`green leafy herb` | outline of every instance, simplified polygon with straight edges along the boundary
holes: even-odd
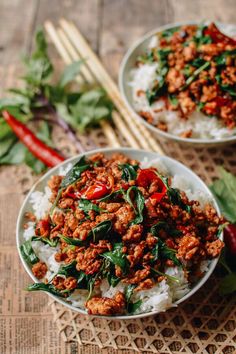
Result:
[[[210,188],[213,193],[222,212],[227,219],[228,220],[232,223],[236,223],[236,177],[231,174],[221,167],[219,168],[220,176],[221,178],[215,181],[210,187]]]
[[[90,167],[90,163],[86,160],[85,156],[82,156],[74,165],[68,172],[62,181],[60,188],[64,188],[63,189],[74,183],[80,178],[82,173]]]
[[[137,58],[137,62],[140,62],[144,64],[149,63],[153,63],[155,58],[154,57],[154,52],[153,50],[149,50],[146,54],[138,56]]]
[[[172,106],[177,107],[179,103],[178,98],[173,95],[168,95],[168,98]]]
[[[84,62],[84,60],[80,60],[75,62],[74,62],[66,67],[63,73],[60,78],[59,82],[59,86],[64,87],[73,81],[74,81],[75,77],[80,73],[81,66]]]
[[[134,313],[139,307],[140,309],[141,303],[142,305],[142,301],[141,299],[136,302],[132,302],[131,299],[131,298],[133,294],[134,288],[135,290],[136,285],[130,284],[126,287],[125,292],[126,304],[126,308],[128,313]]]
[[[106,220],[96,225],[91,231],[88,236],[93,238],[93,242],[97,242],[101,239],[107,238],[109,236],[109,232],[110,232],[112,228],[112,224],[111,220]]]
[[[43,243],[47,244],[51,247],[56,247],[58,243],[59,239],[57,238],[51,239],[44,237],[39,237],[33,236],[31,240],[32,241],[39,241]]]
[[[68,85],[75,80],[76,76],[80,73],[80,69],[83,64],[84,60],[74,62],[67,67],[57,82],[52,81],[53,67],[47,52],[47,44],[43,31],[39,30],[36,34],[35,39],[35,49],[31,56],[24,59],[25,69],[25,73],[23,77],[24,87],[20,89],[10,89],[12,97],[0,99],[0,111],[7,110],[15,117],[25,124],[30,123],[30,128],[36,132],[36,135],[48,145],[52,146],[51,131],[52,126],[56,124],[62,128],[78,150],[80,146],[80,143],[77,138],[76,131],[83,131],[88,128],[97,126],[101,119],[110,119],[113,106],[105,91],[99,87],[89,86],[79,87],[75,85]],[[26,163],[36,173],[41,173],[47,167],[36,159],[17,139],[15,135],[4,120],[0,117],[0,164],[15,164]],[[45,128],[40,131],[42,125]],[[44,136],[48,130],[47,136]]]
[[[139,166],[137,165],[133,165],[126,163],[122,164],[120,164],[119,167],[122,171],[122,175],[121,178],[126,181],[135,180],[137,177],[137,170]]]
[[[27,263],[27,264],[32,265],[40,261],[39,260],[39,259],[35,253],[33,249],[31,244],[31,240],[27,240],[29,241],[25,241],[20,247],[20,251],[23,258]]]
[[[65,297],[65,295],[70,293],[70,291],[61,291],[57,289],[54,285],[47,283],[49,284],[41,283],[35,283],[31,285],[30,285],[25,289],[28,291],[44,291],[49,293],[53,295],[55,295],[61,297]]]
[[[173,276],[171,276],[167,274],[153,268],[151,268],[151,271],[161,276],[165,276],[166,278],[170,280],[178,283],[180,282],[179,279]]]
[[[106,196],[99,199],[97,200],[100,202],[104,201],[113,200],[120,195],[123,196],[125,192],[125,190],[121,188],[120,189],[113,192],[107,195]]]
[[[80,271],[77,270],[76,267],[77,262],[75,260],[70,263],[65,265],[61,265],[57,274],[58,275],[62,275],[66,277],[72,276],[76,278],[78,278],[80,275]]]
[[[211,63],[209,62],[204,62],[204,64],[199,67],[199,68],[195,70],[191,76],[186,80],[185,84],[181,89],[181,90],[185,90],[197,77],[200,73],[211,65]]]
[[[85,212],[85,214],[89,214],[87,213],[92,210],[98,213],[102,212],[106,212],[107,211],[100,208],[95,204],[90,201],[91,200],[83,199],[81,198],[78,204],[79,208]]]
[[[204,35],[204,31],[207,27],[207,26],[203,24],[203,25],[198,26],[198,28],[194,37],[194,40],[198,47],[199,46],[203,44],[208,44],[212,43],[212,40],[210,36],[208,35]]]
[[[127,191],[125,195],[125,198],[130,205],[131,205],[135,212],[136,216],[135,219],[129,224],[132,225],[142,223],[143,219],[143,215],[145,203],[145,201],[144,197],[141,192],[136,186],[131,186]]]
[[[214,58],[214,60],[218,66],[226,65],[227,57],[234,57],[235,59],[236,53],[236,49],[232,49],[234,50],[229,50],[225,51],[218,56]]]
[[[152,262],[153,263],[157,261],[159,259],[171,259],[176,266],[181,266],[181,263],[176,256],[176,250],[169,248],[159,237],[158,240],[156,244],[153,248],[151,252],[153,257]],[[159,231],[165,227],[164,223],[160,222],[152,227],[150,230],[150,231],[154,236],[158,236]]]
[[[114,246],[113,251],[103,253],[101,256],[107,259],[112,263],[115,265],[119,266],[122,270],[123,274],[126,274],[129,268],[129,263],[127,259],[125,254],[122,252],[123,244],[121,243],[115,243]]]
[[[166,89],[165,78],[168,71],[168,56],[171,52],[171,50],[167,48],[165,49],[159,49],[157,52],[158,63],[158,67],[157,72],[159,77],[154,86],[150,91],[149,88],[146,92],[146,96],[148,100],[149,104],[152,104],[154,100],[164,94],[164,93]]]
[[[173,34],[179,30],[181,28],[178,26],[174,27],[173,27],[165,30],[160,33],[160,35],[162,38],[169,39],[173,36]]]
[[[232,293],[236,291],[236,273],[234,272],[232,272],[230,273],[224,277],[225,278],[221,281],[219,289],[221,295],[227,295]]]
[[[63,235],[58,235],[59,239],[60,238],[69,245],[80,246],[84,244],[84,242],[82,240],[73,238],[71,237],[67,237]]]

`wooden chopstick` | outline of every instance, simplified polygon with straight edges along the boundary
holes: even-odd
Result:
[[[51,39],[62,58],[65,63],[68,64],[72,63],[74,59],[72,60],[71,56],[65,48],[56,30],[52,24],[51,22],[47,21],[45,24],[46,31],[47,31]],[[112,128],[107,122],[103,122],[102,124],[102,128],[104,133],[105,134],[107,139],[112,147],[119,147],[121,146],[118,139],[115,134],[114,130]],[[78,76],[76,79],[81,85],[83,82],[82,78]]]
[[[139,148],[140,147],[138,143],[133,136],[127,129],[127,128],[120,115],[117,111],[113,111],[112,117],[115,125],[125,138],[131,147],[135,148]],[[83,59],[78,51],[76,51],[67,37],[66,33],[61,29],[58,29],[57,33],[64,45],[72,59],[75,60]],[[86,61],[83,66],[81,68],[81,73],[85,79],[88,83],[93,84],[96,82],[96,79],[90,71],[86,65]],[[111,136],[111,131],[110,133],[110,138]],[[103,123],[103,127],[104,129],[104,125]]]
[[[147,129],[136,120],[128,110],[123,102],[120,94],[118,88],[107,72],[102,65],[100,61],[96,55],[91,49],[85,39],[74,25],[73,23],[70,23],[63,19],[61,19],[60,22],[61,26],[79,53],[87,58],[88,57],[86,63],[90,70],[96,78],[99,83],[104,87],[129,127],[134,134],[138,138],[139,143],[142,147],[151,149],[157,152],[162,155],[164,153],[161,147],[151,135]],[[142,143],[145,139],[146,143]],[[146,137],[143,140],[143,135]]]

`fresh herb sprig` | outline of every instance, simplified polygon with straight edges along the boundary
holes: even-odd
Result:
[[[47,167],[30,153],[25,146],[20,143],[5,121],[1,116],[1,111],[6,110],[19,120],[25,124],[29,124],[36,132],[37,137],[50,146],[53,144],[51,134],[53,125],[58,125],[63,129],[79,152],[81,145],[76,135],[76,131],[83,133],[87,128],[96,126],[103,119],[110,119],[112,108],[112,104],[104,90],[100,87],[85,86],[79,88],[74,85],[76,76],[80,74],[80,69],[84,62],[84,60],[77,61],[66,67],[66,68],[57,81],[53,80],[54,68],[47,51],[47,43],[43,31],[39,30],[36,34],[35,39],[35,49],[31,56],[24,58],[25,72],[22,79],[24,84],[22,89],[10,89],[11,97],[0,99],[0,164],[18,164],[25,163],[37,173],[40,173]]]

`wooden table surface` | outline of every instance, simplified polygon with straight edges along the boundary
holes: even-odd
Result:
[[[195,20],[199,21],[209,19],[215,21],[234,23],[236,19],[236,0],[111,0],[10,0],[0,0],[0,69],[1,91],[10,85],[6,74],[14,66],[19,66],[21,54],[30,52],[33,44],[33,33],[38,26],[43,26],[45,20],[49,19],[55,23],[62,17],[74,21],[88,40],[94,50],[98,53],[110,74],[116,79],[120,62],[125,52],[134,41],[146,32],[163,24],[180,21]],[[53,354],[71,354],[88,352],[93,353],[109,352],[100,350],[95,347],[81,347],[76,343],[70,343],[63,345],[63,349],[59,349],[59,340],[61,343],[56,327],[53,323],[50,309],[44,310],[48,299],[46,295],[40,294],[37,312],[45,311],[45,318],[37,318],[37,327],[42,327],[45,320],[50,324],[43,338],[39,338],[33,345],[33,350],[31,340],[22,342],[16,350],[10,353],[31,353],[46,353],[43,343],[49,340],[53,341]],[[19,197],[18,201],[2,212],[3,218],[10,220],[9,227],[6,231],[0,228],[1,238],[5,237],[7,245],[12,244],[14,247],[14,236],[15,222],[19,206],[22,201]],[[31,325],[30,323],[23,328],[21,336],[31,337]],[[51,45],[50,53],[55,59],[58,55],[55,50]],[[4,205],[4,193],[0,197],[0,206]],[[6,302],[3,315],[9,316]],[[15,182],[11,180],[6,182],[5,187]],[[6,348],[1,354],[10,352]],[[27,276],[21,282],[26,284]],[[11,315],[16,315],[13,308]],[[7,341],[3,336],[0,340]]]

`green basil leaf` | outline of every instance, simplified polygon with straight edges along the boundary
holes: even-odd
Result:
[[[114,247],[113,251],[103,253],[101,256],[109,260],[109,261],[115,265],[119,266],[122,270],[123,274],[126,274],[129,268],[129,263],[126,257],[126,256],[122,251],[123,246],[122,243],[117,243],[113,245],[115,246]]]
[[[39,260],[39,259],[35,253],[33,249],[31,244],[31,240],[27,240],[29,241],[25,241],[20,247],[20,251],[23,258],[27,263],[27,264],[32,265],[40,261]]]
[[[106,212],[107,211],[100,208],[95,204],[90,201],[91,200],[83,199],[81,198],[78,204],[79,208],[83,211],[86,213],[84,214],[88,214],[89,211],[92,210],[98,213],[102,212]]]
[[[181,91],[186,89],[197,77],[200,73],[211,65],[212,64],[208,61],[206,61],[206,62],[194,71],[192,75],[187,79],[184,86],[180,88]]]
[[[135,290],[136,285],[130,284],[129,284],[125,290],[126,306],[126,308],[128,313],[134,313],[139,307],[140,309],[141,303],[142,305],[142,301],[141,299],[135,302],[131,302],[131,297],[133,294],[134,288]]]
[[[65,265],[61,265],[58,271],[57,275],[62,275],[66,277],[72,276],[73,277],[78,278],[80,275],[80,270],[79,272],[76,268],[76,264],[77,264],[76,260],[74,260],[70,263]]]
[[[25,289],[28,291],[44,291],[57,296],[61,297],[65,297],[66,293],[69,294],[72,292],[70,291],[65,291],[63,292],[59,290],[53,285],[48,283],[49,284],[41,283],[35,283],[30,285]]]
[[[140,167],[137,165],[133,165],[126,163],[122,164],[120,164],[119,167],[122,171],[122,175],[121,178],[126,181],[135,180],[136,180],[137,176],[137,169]]]
[[[136,186],[131,186],[127,191],[125,195],[125,198],[130,205],[131,205],[135,212],[136,216],[135,219],[129,224],[132,225],[142,223],[143,219],[143,215],[145,203],[145,201],[144,197],[141,192]],[[131,193],[133,194],[132,199],[131,198]]]
[[[56,247],[58,243],[59,239],[58,241],[58,238],[50,239],[45,237],[41,237],[33,236],[31,239],[31,241],[39,241],[45,244],[47,244],[51,247]]]
[[[165,30],[160,33],[160,36],[163,38],[170,39],[173,35],[175,32],[179,31],[180,27],[178,26],[174,27],[173,27]]]
[[[80,177],[82,173],[83,172],[88,169],[89,169],[90,165],[90,163],[86,160],[85,156],[82,156],[74,165],[69,171],[66,175],[62,181],[60,188],[65,188],[70,185],[76,182]]]
[[[93,242],[97,242],[101,239],[108,238],[110,232],[112,228],[112,224],[111,220],[106,220],[96,225],[90,232],[88,236],[93,238]]]
[[[223,214],[226,218],[228,220],[232,223],[236,223],[236,177],[221,167],[219,170],[220,176],[221,178],[215,181],[210,187],[211,190],[214,195]]]
[[[227,295],[232,293],[236,291],[236,273],[234,273],[232,272],[224,277],[220,284],[219,291],[221,295]]]
[[[85,243],[82,240],[73,238],[71,237],[67,237],[63,235],[59,235],[57,236],[69,245],[80,246],[81,246]]]
[[[59,85],[62,87],[64,87],[74,80],[75,80],[75,78],[80,72],[81,66],[84,62],[84,60],[83,59],[74,62],[67,66],[62,74],[60,79],[59,81]]]

